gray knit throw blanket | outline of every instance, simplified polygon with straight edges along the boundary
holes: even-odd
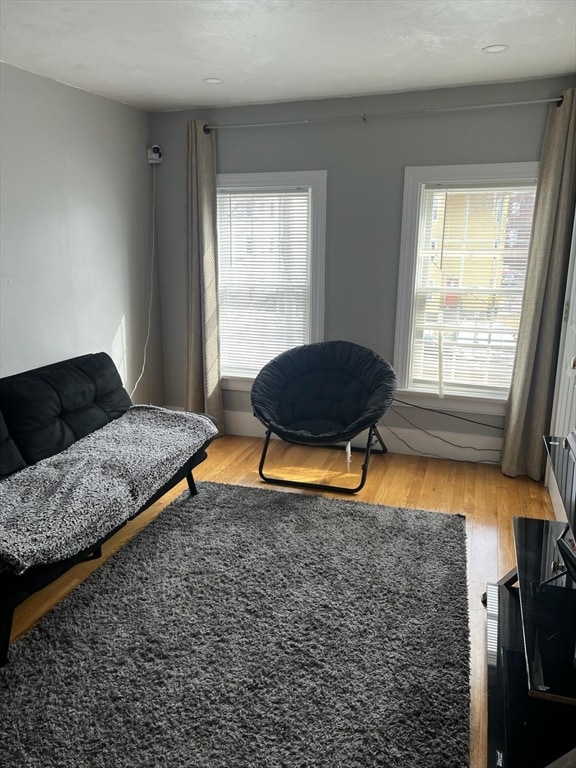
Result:
[[[202,415],[150,406],[133,406],[124,415],[76,442],[64,451],[24,469],[0,482],[0,571],[9,568],[20,574],[32,566],[60,561],[90,547],[136,513],[164,483],[168,481],[205,442],[218,433],[211,420]]]

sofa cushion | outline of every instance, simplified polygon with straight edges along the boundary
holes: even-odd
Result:
[[[25,467],[26,463],[9,433],[4,418],[0,412],[0,478],[5,477]]]
[[[131,405],[130,397],[124,388],[114,362],[105,352],[83,356],[0,379],[0,411],[4,418],[10,442],[0,445],[0,467],[11,464],[3,453],[9,454],[13,443],[26,465],[31,465],[42,459],[55,455],[71,445],[77,440],[117,418],[127,411]]]

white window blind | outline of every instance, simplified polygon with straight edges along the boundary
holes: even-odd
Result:
[[[315,326],[313,250],[313,191],[311,186],[264,186],[259,188],[253,184],[248,187],[228,187],[219,185],[217,197],[218,217],[219,311],[222,377],[254,377],[263,366],[276,355],[295,346],[319,339]]]
[[[513,368],[526,272],[535,196],[535,183],[455,185],[421,184],[420,195],[410,345],[408,388],[444,394],[507,397]]]

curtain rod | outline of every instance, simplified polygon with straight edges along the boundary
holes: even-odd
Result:
[[[364,123],[371,119],[405,116],[414,116],[434,113],[451,112],[526,105],[545,103],[556,103],[559,107],[563,101],[563,96],[553,98],[521,101],[469,105],[449,107],[440,107],[410,111],[383,113],[364,113],[358,116],[351,115],[338,117],[312,118],[300,120],[277,122],[267,122],[243,124],[206,124],[203,129],[206,134],[213,129],[218,130],[261,127],[274,127],[304,125],[309,125],[327,122],[347,121],[360,120]]]

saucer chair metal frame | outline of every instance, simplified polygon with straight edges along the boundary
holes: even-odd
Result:
[[[259,467],[259,474],[263,482],[353,494],[361,490],[366,482],[372,448],[379,442],[384,454],[388,450],[377,428],[378,422],[391,405],[396,391],[397,381],[395,372],[390,364],[370,349],[350,342],[332,341],[299,346],[279,355],[262,368],[252,386],[251,399],[254,414],[267,429]],[[314,446],[330,446],[349,441],[367,429],[367,438],[359,484],[353,488],[270,476],[263,472],[272,433],[287,443]]]

